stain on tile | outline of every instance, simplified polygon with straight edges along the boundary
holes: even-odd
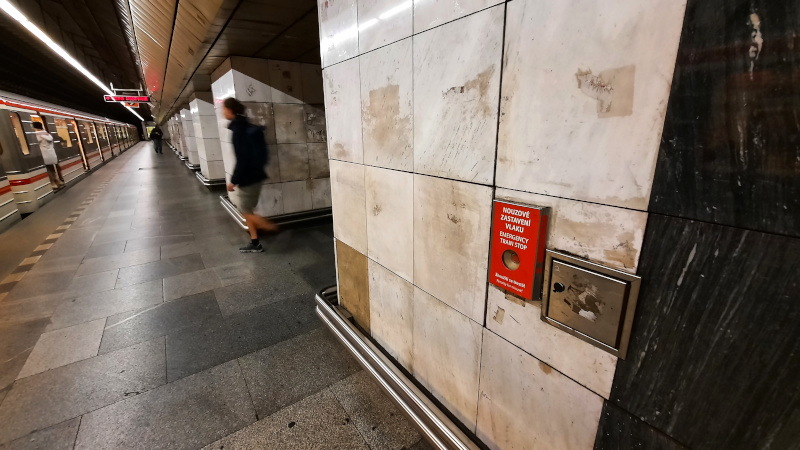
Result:
[[[589,97],[597,100],[597,112],[599,118],[619,117],[631,115],[633,110],[635,72],[635,65],[629,65],[620,68],[607,70],[596,75],[592,74],[591,69],[576,71],[576,76],[578,88]]]
[[[370,324],[369,286],[367,257],[337,239],[336,241],[338,278],[339,284],[338,294],[341,305],[351,313],[359,326],[369,333]]]

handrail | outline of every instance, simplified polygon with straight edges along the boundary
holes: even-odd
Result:
[[[206,186],[210,186],[223,185],[225,184],[225,180],[224,178],[216,179],[209,179],[204,176],[203,176],[202,172],[199,171],[195,173],[196,177]]]
[[[186,159],[185,164],[190,170],[200,170],[200,165],[198,164],[192,164],[187,160]]]
[[[334,304],[337,293],[335,285],[320,291],[316,296],[316,313],[335,335],[373,377],[390,397],[411,419],[429,443],[442,450],[476,450],[480,448],[463,432],[424,394],[366,337],[351,323],[343,317],[342,311]]]

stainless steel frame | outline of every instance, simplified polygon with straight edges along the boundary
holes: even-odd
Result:
[[[187,160],[185,161],[185,165],[191,170],[195,171],[200,170],[200,165],[198,164],[192,164]]]
[[[395,366],[393,362],[351,323],[345,318],[346,314],[335,305],[337,296],[336,286],[321,290],[316,296],[316,313],[322,320],[390,397],[408,416],[432,445],[439,449],[473,450],[480,448],[465,434]]]
[[[541,319],[549,324],[610,353],[622,359],[626,357],[640,286],[641,278],[634,275],[597,264],[562,253],[548,249],[546,253],[542,301]],[[627,299],[623,307],[623,316],[618,340],[619,344],[617,348],[610,346],[559,322],[547,316],[549,303],[553,259],[573,264],[628,283]]]
[[[206,186],[216,186],[223,185],[225,184],[225,180],[224,178],[218,179],[209,179],[204,176],[203,176],[202,172],[198,171],[195,173],[196,177],[200,180],[200,182]]]
[[[307,211],[270,216],[269,219],[281,225],[331,217],[332,217],[332,208],[321,208]],[[220,196],[220,202],[224,208],[229,214],[243,229],[247,230],[246,221],[235,205],[230,200],[227,194]]]

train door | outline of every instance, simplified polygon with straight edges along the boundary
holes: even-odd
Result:
[[[2,118],[4,123],[2,135],[3,147],[7,150],[3,153],[2,158],[10,188],[17,208],[21,214],[31,213],[45,203],[52,192],[50,181],[39,150],[35,130],[32,125],[31,113],[22,111],[6,111]]]
[[[20,215],[14,200],[14,195],[7,176],[3,168],[3,164],[0,164],[0,232],[2,232],[20,219]],[[0,159],[2,159],[4,146],[0,143]]]
[[[96,167],[102,162],[100,154],[87,126],[85,121],[77,121],[73,119],[72,123],[79,139],[80,146],[86,158],[86,160],[90,169],[94,169]]]
[[[101,149],[101,153],[103,154],[103,159],[106,160],[110,159],[113,156],[108,138],[105,132],[105,126],[101,123],[92,123],[92,126],[98,138],[98,142]]]
[[[67,139],[79,150],[84,167],[87,172],[90,168],[90,167],[86,152],[79,137],[77,125],[74,119],[65,119],[67,134]]]
[[[100,155],[101,160],[105,161],[108,159],[103,155],[102,148],[102,143],[99,138],[94,122],[86,122],[87,133],[89,136],[89,138],[94,140],[95,144]]]

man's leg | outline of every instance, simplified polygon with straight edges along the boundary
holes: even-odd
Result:
[[[251,242],[248,246],[240,248],[240,252],[246,253],[253,252],[263,252],[263,248],[260,243],[258,239],[258,224],[257,224],[259,216],[251,213],[242,213],[245,220],[249,233],[251,240]]]

